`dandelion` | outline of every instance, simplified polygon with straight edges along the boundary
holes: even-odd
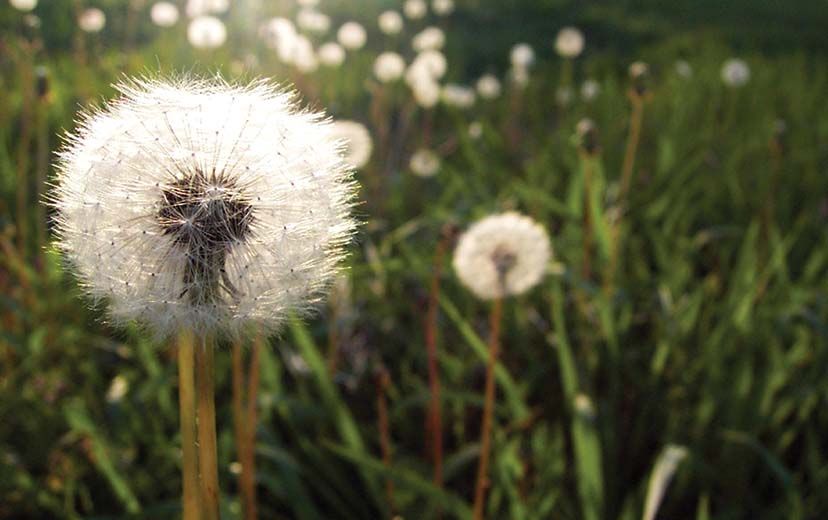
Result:
[[[373,69],[375,77],[382,83],[388,83],[399,80],[404,74],[406,65],[402,56],[394,52],[382,52],[376,59],[374,63]]]
[[[468,125],[468,133],[469,137],[473,140],[478,140],[483,134],[483,124],[479,121],[474,121]]]
[[[222,46],[226,40],[227,34],[224,23],[218,18],[211,16],[200,16],[193,19],[189,24],[187,32],[188,40],[193,47],[204,49],[212,49]]]
[[[164,337],[181,330],[198,332],[202,345],[195,350],[191,335],[184,334],[179,345],[180,395],[184,458],[185,518],[199,517],[200,502],[204,502],[205,518],[217,518],[218,500],[214,405],[212,399],[213,344],[208,338],[221,333],[236,334],[254,325],[270,331],[280,326],[290,311],[304,311],[321,298],[335,274],[355,224],[349,213],[354,193],[350,170],[341,158],[339,147],[322,115],[297,110],[294,95],[261,81],[245,87],[218,80],[183,79],[172,81],[141,79],[116,85],[120,98],[102,109],[83,116],[59,157],[57,184],[51,197],[57,214],[58,247],[65,253],[86,292],[94,299],[107,302],[108,316],[115,322],[138,321]],[[198,419],[196,415],[195,379],[198,383]],[[193,486],[202,484],[202,500]]]
[[[409,84],[418,83],[423,76],[435,81],[443,77],[447,71],[447,61],[444,54],[436,50],[428,50],[418,54],[410,66],[406,74],[406,78]]]
[[[10,3],[12,7],[20,11],[27,12],[31,11],[37,6],[38,0],[10,0],[9,4]]]
[[[261,30],[261,35],[267,47],[275,50],[280,60],[284,63],[291,63],[294,52],[294,48],[298,35],[295,27],[291,21],[285,18],[280,17],[276,17],[267,21],[263,26]]]
[[[749,82],[751,74],[750,68],[746,62],[738,58],[731,58],[724,62],[721,71],[721,77],[723,82],[730,87],[741,87]]]
[[[441,91],[440,84],[430,77],[426,76],[418,76],[416,80],[411,84],[412,92],[415,100],[418,105],[424,108],[432,108],[439,102]]]
[[[513,67],[509,71],[508,77],[512,84],[520,88],[525,88],[528,84],[530,80],[530,76],[529,69],[525,67]]]
[[[194,18],[207,15],[226,13],[230,5],[230,0],[188,0],[186,7],[186,13],[189,18]]]
[[[474,89],[462,85],[454,84],[448,84],[442,87],[441,96],[442,102],[449,106],[461,109],[466,109],[471,107],[475,104],[476,97]]]
[[[420,52],[431,50],[441,50],[445,43],[445,34],[439,27],[431,26],[426,28],[412,38],[412,47],[415,51]]]
[[[356,22],[351,21],[342,25],[337,33],[337,39],[342,46],[349,50],[357,50],[361,48],[365,45],[367,38],[366,32],[362,25]]]
[[[165,1],[164,1],[154,3],[150,11],[150,18],[154,24],[160,27],[170,27],[176,24],[179,18],[179,11],[175,4]]]
[[[80,15],[78,19],[78,24],[81,30],[88,33],[96,33],[101,31],[104,27],[106,23],[106,17],[103,11],[97,8],[86,8]]]
[[[514,69],[524,69],[533,65],[535,60],[535,54],[533,48],[528,44],[522,43],[514,45],[510,53],[510,61]]]
[[[479,78],[476,84],[476,88],[478,93],[482,99],[490,100],[499,97],[502,89],[500,81],[498,78],[491,74],[486,74]]]
[[[418,20],[423,18],[427,15],[428,7],[425,0],[406,0],[403,6],[403,11],[406,17],[412,20]]]
[[[387,35],[394,35],[398,34],[402,31],[404,23],[402,16],[398,12],[391,10],[380,13],[378,17],[378,26],[383,33]]]
[[[345,120],[338,120],[333,123],[331,130],[333,138],[343,143],[343,148],[342,152],[345,162],[355,169],[361,168],[367,164],[371,156],[373,145],[371,136],[367,128],[363,125],[355,121]]]
[[[320,0],[297,0],[297,4],[302,7],[314,7],[318,5],[319,1]]]
[[[559,31],[555,41],[555,48],[557,53],[562,57],[571,59],[576,57],[582,53],[584,46],[584,37],[582,32],[578,29],[574,27],[565,27]]]
[[[628,71],[632,84],[633,94],[638,97],[644,96],[648,92],[649,66],[647,63],[640,61],[636,61],[629,66]]]
[[[450,14],[454,11],[455,7],[454,0],[432,0],[432,9],[436,15],[441,16],[446,16]]]
[[[425,178],[432,177],[438,173],[441,163],[439,156],[432,150],[424,148],[419,148],[410,158],[409,166],[412,172],[417,176]]]
[[[312,8],[304,8],[299,10],[296,18],[297,26],[302,30],[309,33],[318,34],[325,34],[330,30],[331,22],[330,17]]]
[[[592,79],[587,79],[581,84],[580,94],[583,99],[588,102],[594,100],[599,94],[601,89],[599,84],[596,80]]]
[[[685,60],[677,60],[674,65],[675,72],[681,77],[686,79],[692,77],[693,73],[692,66]]]
[[[334,42],[329,42],[324,44],[319,48],[317,53],[319,62],[323,65],[330,67],[338,67],[345,61],[345,51],[342,46]]]
[[[298,35],[293,43],[291,55],[288,62],[295,66],[301,72],[307,74],[314,72],[318,69],[319,62],[310,39],[303,35]]]
[[[119,374],[113,378],[107,391],[105,398],[108,403],[116,403],[122,400],[129,390],[129,381],[124,376]]]

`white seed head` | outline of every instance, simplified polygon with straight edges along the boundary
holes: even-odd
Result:
[[[276,17],[265,22],[260,31],[266,46],[276,51],[279,59],[282,63],[291,64],[295,46],[298,34],[294,25],[290,20],[280,17]]]
[[[499,97],[502,89],[500,80],[492,74],[485,74],[477,80],[476,87],[477,91],[481,98],[489,100]]]
[[[170,27],[176,24],[179,18],[179,11],[175,4],[167,1],[160,1],[152,5],[150,12],[150,17],[153,23],[154,24],[160,27]]]
[[[223,22],[219,19],[213,16],[200,16],[193,19],[188,25],[187,36],[188,40],[193,47],[204,49],[214,49],[219,47],[225,43],[227,36],[226,28]]]
[[[18,10],[26,12],[31,11],[37,6],[38,0],[10,0],[9,2],[12,7]]]
[[[432,9],[435,14],[439,16],[446,16],[450,14],[454,11],[455,7],[454,0],[432,0]]]
[[[514,45],[510,53],[510,62],[514,68],[527,68],[534,64],[535,58],[535,54],[533,49],[528,43],[519,43],[519,44]]]
[[[310,33],[319,34],[323,34],[329,31],[331,24],[330,17],[313,8],[302,8],[297,14],[297,26],[302,30]]]
[[[426,75],[418,75],[416,80],[410,84],[415,101],[420,106],[427,109],[432,108],[440,101],[441,88],[437,81]]]
[[[427,15],[428,7],[425,0],[406,0],[403,6],[403,11],[406,17],[412,20],[418,20],[423,18]]]
[[[555,99],[556,103],[562,106],[567,106],[573,101],[574,95],[573,89],[571,87],[564,85],[556,89],[555,94]]]
[[[433,26],[426,28],[412,38],[412,48],[417,52],[421,52],[429,50],[441,50],[445,43],[445,33],[440,28]]]
[[[106,23],[106,17],[103,11],[97,8],[88,8],[83,10],[78,19],[78,24],[81,30],[88,33],[96,33],[101,31],[104,27]]]
[[[319,0],[297,0],[297,4],[302,7],[314,7],[318,5],[319,4]]]
[[[692,77],[693,73],[693,69],[689,62],[685,60],[677,60],[674,65],[675,71],[678,75],[685,79]]]
[[[412,156],[410,160],[409,166],[413,174],[425,178],[432,177],[438,173],[440,168],[441,162],[439,156],[432,150],[424,148],[419,148]]]
[[[186,7],[186,15],[190,18],[214,14],[221,14],[226,12],[229,8],[230,4],[229,0],[188,0]]]
[[[751,74],[750,68],[746,62],[738,58],[731,58],[724,62],[721,71],[721,77],[723,82],[730,87],[739,87],[743,86],[749,82]]]
[[[356,121],[344,120],[336,120],[332,126],[332,136],[342,142],[342,147],[343,159],[352,167],[358,169],[366,165],[370,159],[373,147],[373,142],[369,131],[364,125]]]
[[[356,22],[350,21],[341,26],[337,33],[337,39],[342,46],[349,50],[357,50],[363,47],[367,40],[367,35],[363,26]]]
[[[474,121],[469,124],[468,131],[469,136],[472,140],[476,140],[483,136],[483,124],[479,121]]]
[[[293,44],[290,58],[288,62],[294,65],[300,72],[308,74],[318,70],[319,63],[315,52],[311,40],[305,36],[300,34],[296,38]]]
[[[387,35],[394,35],[398,34],[402,31],[404,23],[402,16],[397,11],[389,10],[381,13],[378,17],[378,26],[381,32]]]
[[[321,45],[317,52],[319,62],[324,66],[333,67],[338,67],[345,61],[345,51],[343,47],[337,43],[333,42],[329,42]]]
[[[252,323],[273,331],[290,311],[306,310],[320,298],[335,275],[355,226],[350,210],[355,191],[350,169],[340,156],[340,148],[324,115],[296,109],[295,96],[261,80],[245,87],[216,80],[181,79],[171,81],[139,79],[117,85],[120,97],[103,108],[84,115],[59,156],[57,182],[50,201],[57,211],[57,244],[73,266],[84,289],[96,300],[105,300],[113,322],[136,320],[164,336],[186,327],[201,333],[210,331],[236,333]]]
[[[401,55],[391,51],[381,53],[376,59],[373,68],[374,74],[379,81],[383,83],[387,83],[398,80],[403,76],[406,67],[405,62]]]
[[[409,67],[406,73],[406,80],[410,86],[420,81],[424,76],[434,81],[438,80],[446,74],[447,70],[447,61],[445,55],[439,51],[435,50],[428,50],[418,54]]]
[[[524,88],[529,85],[530,77],[529,67],[520,67],[512,66],[509,71],[509,78],[512,84],[520,88]]]
[[[595,99],[599,94],[601,90],[600,85],[596,80],[592,79],[587,79],[582,83],[580,93],[582,98],[586,101],[591,101]]]
[[[442,87],[441,98],[442,102],[448,106],[463,109],[467,109],[473,106],[476,99],[476,95],[474,89],[462,85],[449,83]]]
[[[461,282],[478,297],[486,300],[524,293],[539,283],[546,273],[551,254],[551,247],[548,235],[543,227],[528,217],[515,212],[508,212],[487,217],[473,224],[460,238],[453,257],[453,267]]]
[[[555,45],[556,52],[561,56],[565,58],[574,58],[582,53],[585,44],[583,33],[578,29],[574,27],[566,27],[560,30],[556,38]]]

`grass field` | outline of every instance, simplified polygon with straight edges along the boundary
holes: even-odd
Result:
[[[156,340],[138,325],[113,326],[106,320],[105,303],[93,307],[52,242],[51,209],[41,203],[54,175],[54,154],[81,107],[111,99],[122,76],[189,73],[244,81],[261,76],[298,89],[306,105],[366,125],[374,141],[371,159],[355,175],[361,186],[356,213],[362,223],[330,300],[308,319],[293,319],[260,350],[255,480],[260,518],[471,518],[480,445],[491,304],[477,300],[458,280],[450,261],[457,234],[488,214],[517,209],[548,230],[554,252],[543,281],[529,292],[503,301],[486,518],[646,519],[646,504],[665,486],[658,519],[818,519],[828,515],[828,65],[823,55],[786,44],[768,53],[742,45],[735,51],[721,34],[693,28],[613,49],[612,35],[636,30],[618,22],[595,49],[585,27],[586,52],[569,60],[554,53],[555,34],[566,24],[551,19],[530,27],[536,58],[524,87],[509,80],[509,48],[524,39],[516,26],[509,41],[468,30],[488,3],[459,1],[451,14],[406,21],[399,36],[385,35],[376,27],[380,6],[331,2],[332,28],[308,36],[315,48],[336,38],[337,27],[354,17],[368,30],[366,46],[346,53],[344,63],[302,72],[265,43],[257,26],[274,15],[296,19],[294,2],[238,3],[219,16],[227,25],[227,42],[212,50],[189,45],[185,13],[168,29],[152,25],[148,7],[127,9],[124,2],[103,2],[107,24],[99,34],[76,29],[72,1],[42,2],[40,27],[7,4],[0,5],[0,219],[0,518],[180,518],[181,471],[175,342]],[[374,60],[382,51],[396,51],[412,63],[411,37],[432,24],[445,30],[448,68],[439,82],[473,86],[485,72],[499,77],[502,92],[489,100],[477,93],[472,106],[419,106],[405,80],[380,83],[373,74]],[[216,397],[222,518],[242,518],[233,403],[233,349],[223,341],[216,353]],[[749,65],[750,79],[741,87],[724,84],[721,67],[734,56]],[[436,176],[414,175],[410,157],[422,148],[440,156]],[[441,429],[434,433],[431,401],[435,374],[440,379]],[[631,81],[627,68],[634,59],[648,63],[649,74]],[[594,134],[575,131],[585,117],[594,123]],[[592,11],[622,18],[602,3]],[[60,19],[61,29],[53,34],[45,22]],[[443,455],[433,459],[437,432]]]

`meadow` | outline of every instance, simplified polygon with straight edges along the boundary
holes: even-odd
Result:
[[[638,16],[600,1],[582,10],[570,2],[428,1],[422,14],[401,2],[310,1],[174,2],[176,16],[147,2],[3,1],[0,14],[0,519],[181,518],[182,466],[176,338],[157,338],[138,323],[116,324],[107,318],[107,302],[89,299],[55,240],[55,208],[45,203],[56,180],[55,156],[83,107],[106,104],[124,77],[220,77],[242,85],[261,77],[298,91],[302,105],[363,126],[343,133],[349,154],[361,145],[368,158],[356,168],[358,230],[329,295],[309,316],[287,315],[279,331],[220,342],[215,354],[217,449],[222,518],[251,518],[242,489],[253,485],[260,519],[472,518],[482,451],[491,454],[485,478],[485,519],[818,519],[828,514],[828,67],[815,18],[797,30],[773,32],[775,10],[758,1],[756,19],[765,39],[742,38],[740,17],[729,26],[668,26],[670,17]],[[548,232],[552,254],[536,287],[494,302],[479,300],[458,276],[451,259],[461,233],[485,216],[514,211],[529,216]],[[485,393],[492,344],[499,348],[492,400]],[[481,450],[486,405],[493,405],[489,450]],[[252,483],[244,481],[243,450],[256,459]],[[245,416],[256,440],[245,445]]]

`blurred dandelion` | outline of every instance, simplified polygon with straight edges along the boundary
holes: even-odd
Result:
[[[744,60],[737,58],[731,58],[724,62],[721,69],[721,77],[723,82],[730,87],[741,87],[748,83],[750,79],[751,73],[749,66]]]
[[[38,0],[9,0],[10,5],[14,8],[21,11],[26,12],[32,11],[38,4]]]
[[[330,30],[331,22],[330,17],[313,8],[303,8],[297,13],[296,22],[297,26],[302,30],[306,32],[320,35],[326,33]]]
[[[176,24],[179,18],[179,11],[175,4],[165,1],[164,1],[154,3],[150,11],[150,18],[154,24],[160,27],[170,27]]]
[[[483,124],[479,121],[474,121],[469,124],[468,131],[469,136],[472,140],[476,140],[480,138],[483,134]]]
[[[398,34],[402,31],[404,23],[402,16],[397,11],[389,10],[381,13],[378,17],[378,26],[381,32],[387,35],[394,35]]]
[[[435,50],[427,50],[418,54],[410,65],[406,74],[407,80],[410,84],[415,83],[424,77],[428,78],[435,81],[441,78],[446,74],[448,65],[445,55],[439,51]]]
[[[406,0],[403,6],[403,11],[406,17],[412,20],[418,20],[423,18],[427,15],[428,7],[425,0]]]
[[[432,0],[432,9],[435,14],[439,16],[446,16],[450,14],[455,10],[455,6],[454,0]]]
[[[291,54],[288,63],[292,64],[298,70],[303,73],[308,74],[314,72],[318,69],[319,62],[312,43],[310,39],[304,35],[299,34],[294,41],[291,50]]]
[[[389,83],[401,79],[405,71],[406,65],[404,60],[401,55],[391,51],[381,53],[376,59],[374,63],[373,70],[375,76],[381,83]]]
[[[292,63],[294,51],[298,34],[294,25],[290,20],[280,17],[276,17],[267,21],[263,26],[261,30],[261,34],[266,46],[275,50],[280,61],[287,64]]]
[[[591,79],[588,79],[583,82],[581,86],[580,93],[582,99],[588,102],[594,100],[600,93],[601,88],[599,83],[595,80]]]
[[[675,62],[674,67],[675,72],[681,77],[686,78],[690,78],[693,74],[693,70],[691,65],[685,60],[679,60]]]
[[[449,83],[442,87],[441,98],[442,102],[448,106],[461,109],[466,109],[471,107],[475,104],[476,97],[474,89],[462,85]]]
[[[557,53],[564,58],[572,59],[580,55],[584,48],[584,37],[582,32],[578,29],[574,27],[565,27],[559,31],[555,41],[555,48]]]
[[[97,8],[86,8],[80,15],[78,19],[78,24],[81,30],[88,33],[96,33],[101,31],[104,27],[106,23],[106,17],[103,11]]]
[[[476,84],[476,89],[481,98],[481,99],[490,100],[494,99],[500,96],[502,89],[500,80],[495,76],[491,74],[485,74],[479,78]]]
[[[337,120],[332,124],[331,133],[333,138],[343,143],[343,158],[346,163],[357,169],[366,165],[371,157],[373,142],[369,131],[364,125],[356,121],[342,120]]]
[[[341,26],[337,33],[337,38],[340,44],[345,48],[349,50],[357,50],[361,48],[365,45],[367,38],[366,32],[363,26],[356,22],[350,21],[352,22],[347,22]]]
[[[439,156],[432,150],[425,148],[420,148],[410,158],[409,166],[412,172],[417,176],[425,178],[432,177],[438,173],[441,163]]]
[[[415,100],[418,105],[424,108],[432,108],[440,101],[441,89],[439,83],[427,76],[419,76],[411,85],[413,95]]]
[[[330,67],[338,67],[344,62],[346,53],[342,46],[334,42],[328,42],[319,47],[317,54],[318,60],[322,65]]]
[[[510,54],[510,64],[516,69],[524,69],[533,65],[535,60],[535,54],[533,49],[528,43],[518,43],[512,47]]]
[[[230,6],[230,0],[188,0],[186,6],[186,13],[187,17],[192,18],[214,14],[221,14],[227,12]]]
[[[187,36],[188,40],[193,47],[201,49],[212,49],[220,47],[225,43],[227,36],[225,25],[220,19],[212,16],[200,16],[193,19],[188,25]]]
[[[426,28],[412,38],[412,47],[415,51],[420,52],[431,50],[441,50],[445,43],[445,34],[439,27],[431,26]]]

